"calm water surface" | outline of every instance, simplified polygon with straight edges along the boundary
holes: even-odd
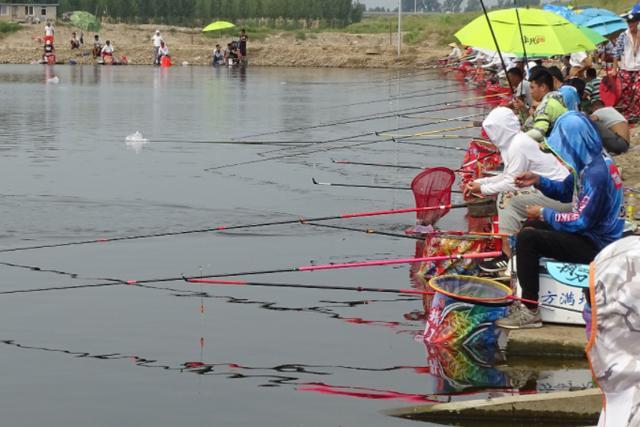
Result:
[[[384,415],[384,411],[430,400],[445,401],[459,392],[492,393],[584,387],[591,379],[584,366],[561,366],[532,372],[515,368],[478,367],[462,355],[440,355],[448,369],[416,337],[423,328],[421,301],[414,298],[317,290],[210,286],[174,282],[143,286],[112,286],[18,293],[7,292],[105,283],[108,279],[131,280],[284,268],[316,263],[414,256],[414,241],[333,230],[297,224],[215,234],[209,233],[0,253],[0,351],[0,403],[4,426],[376,426],[416,424]],[[269,68],[227,69],[189,68],[0,66],[0,249],[110,237],[176,231],[412,206],[412,192],[314,186],[310,180],[408,186],[416,171],[333,164],[331,159],[458,167],[463,152],[388,142],[354,146],[362,142],[382,139],[370,134],[421,122],[394,116],[396,112],[475,96],[473,92],[439,93],[461,88],[457,82],[442,80],[436,75],[354,70],[302,70]],[[256,281],[404,288],[409,286],[409,267],[399,267],[251,276]],[[359,219],[340,224],[401,232],[414,221],[411,215]],[[338,142],[309,147],[213,144],[206,141],[323,141],[343,138]],[[471,107],[425,113],[428,121],[482,111]],[[296,153],[304,155],[215,170],[209,168]],[[440,222],[444,228],[460,228],[462,214],[453,211]],[[388,117],[334,126],[317,126],[372,115]],[[129,145],[124,139],[139,130],[150,142]],[[452,122],[395,133],[447,128],[465,123]],[[432,142],[464,147],[464,139]]]

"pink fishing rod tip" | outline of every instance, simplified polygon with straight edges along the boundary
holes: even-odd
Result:
[[[215,228],[217,230],[225,230],[226,228],[226,226],[220,226]]]
[[[106,238],[100,238],[96,240],[97,243],[101,243],[108,242],[108,239]]]
[[[127,280],[126,283],[130,285],[133,285],[138,283],[138,281],[136,280]]]

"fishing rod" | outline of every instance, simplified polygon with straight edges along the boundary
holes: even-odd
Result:
[[[313,176],[312,181],[314,185],[333,186],[339,187],[360,188],[382,189],[397,190],[412,190],[412,188],[408,186],[388,186],[376,185],[354,184],[337,183],[323,182],[319,182]],[[462,193],[461,191],[453,190],[452,189],[451,193]]]
[[[181,143],[204,144],[231,145],[244,145],[251,146],[256,145],[260,146],[265,145],[283,146],[292,145],[307,145],[324,143],[324,141],[300,141],[290,140],[268,141],[250,141],[242,140],[244,141],[230,140],[191,140],[169,139],[153,139],[149,142],[156,143],[170,143],[174,142]],[[353,142],[365,142],[365,140],[350,140]]]
[[[338,164],[353,165],[358,165],[380,167],[401,169],[422,170],[426,169],[425,167],[408,165],[400,165],[381,163],[362,162],[343,160],[337,160],[331,159],[332,163]],[[498,152],[492,152],[470,161],[464,164],[459,168],[453,171],[458,172],[470,165],[486,158],[492,156]],[[442,148],[446,148],[449,146],[442,146],[428,145],[433,147]]]
[[[226,226],[221,226],[197,229],[169,232],[135,235],[70,242],[28,246],[4,249],[0,249],[0,253],[17,252],[41,249],[104,243],[122,241],[193,234],[215,232],[222,232],[271,226],[297,224],[309,221],[315,222],[322,221],[368,217],[427,211],[454,209],[487,204],[488,200],[478,202],[471,202],[428,207],[407,208],[364,212],[351,213],[329,216],[309,218],[305,218],[301,217],[293,220],[284,220],[249,224]]]
[[[427,169],[424,167],[408,165],[398,165],[382,163],[361,162],[344,160],[337,160],[331,159],[332,163],[338,164],[353,165],[358,165],[380,167],[401,169],[422,170]],[[459,168],[453,171],[456,172],[460,172],[465,168],[471,165],[487,158],[493,156],[499,152],[491,152],[465,163]],[[453,148],[448,146],[441,146],[421,144],[414,144],[417,145],[423,145],[431,147],[440,148]]]
[[[310,225],[316,227],[332,229],[365,233],[371,235],[380,235],[389,237],[402,238],[416,240],[420,241],[424,241],[423,237],[416,234],[406,234],[386,232],[376,230],[368,228],[366,229],[351,227],[330,225],[326,224],[321,224],[308,222],[304,222],[305,225]]]
[[[341,149],[358,147],[375,144],[383,142],[396,141],[392,138],[390,139],[376,140],[372,141],[338,146],[311,150],[299,153],[293,153],[267,157],[264,158],[222,165],[205,169],[205,171],[210,171],[233,167],[255,164],[269,161],[295,157]],[[377,132],[368,132],[357,135],[327,140],[319,144],[324,144],[344,141],[360,137],[373,136],[380,132],[381,133],[412,128],[422,127],[433,124],[444,123],[443,121],[439,122],[434,122],[426,124],[422,124],[407,126],[399,128],[389,129]],[[448,121],[452,121],[455,119],[448,119]]]
[[[467,129],[481,127],[481,122],[474,121],[473,123],[466,125],[454,127],[443,129],[439,129],[430,131],[420,132],[414,134],[406,135],[396,135],[385,133],[380,132],[376,132],[376,136],[388,137],[395,139],[408,139],[427,136],[436,134],[442,132],[446,132]]]
[[[325,264],[317,265],[315,264],[268,270],[258,270],[241,272],[201,275],[197,277],[184,277],[183,280],[188,281],[191,279],[205,279],[254,275],[273,274],[295,272],[302,272],[323,271],[341,269],[360,268],[395,265],[409,264],[467,259],[485,259],[495,257],[503,253],[499,251],[493,251],[491,252],[482,252],[463,254],[439,255],[435,256],[407,258],[375,260]],[[136,281],[131,281],[134,284],[140,283]],[[175,277],[169,280],[174,281]],[[159,279],[155,282],[165,279]]]
[[[410,136],[413,141],[423,141],[446,140],[457,140],[473,138],[475,137],[472,135],[466,135],[442,133],[455,128],[448,129],[439,129],[424,133],[420,136],[412,137]],[[360,142],[367,143],[373,140],[365,140],[351,139],[351,137],[346,137],[344,138],[340,138],[337,142],[348,141],[350,144]],[[264,155],[283,151],[292,148],[288,146],[285,148],[281,148],[260,152],[259,155]],[[401,130],[411,128],[426,126],[427,125],[423,124],[392,129],[395,130]],[[308,142],[307,146],[319,145],[327,143],[325,140],[320,142]],[[384,140],[375,140],[377,143],[393,141],[393,138],[386,137]],[[337,147],[334,149],[349,148],[349,145]],[[366,136],[373,136],[376,132],[365,135]],[[307,148],[303,145],[295,148]],[[382,134],[375,136],[384,136]],[[334,140],[330,142],[336,142],[336,140]],[[473,129],[473,126],[468,127]]]
[[[330,109],[341,108],[364,105],[387,102],[425,97],[455,93],[464,92],[468,91],[468,89],[462,88],[451,89],[446,91],[432,92],[433,90],[438,89],[450,88],[453,85],[449,85],[413,91],[397,96],[389,97],[383,99],[381,98],[368,101],[363,101],[346,104],[335,105],[323,108],[324,109]]]
[[[399,165],[380,163],[361,162],[344,160],[337,160],[331,159],[331,162],[336,164],[357,165],[371,166],[380,167],[389,167],[403,169],[424,170],[424,167],[405,165]]]
[[[353,118],[331,122],[285,129],[276,131],[270,131],[239,137],[238,140],[279,134],[284,133],[289,133],[309,130],[321,128],[355,123],[374,120],[380,120],[388,118],[395,118],[402,113],[407,114],[412,112],[416,114],[430,112],[434,112],[430,110],[422,111],[411,111],[414,110],[421,110],[425,108],[444,106],[462,102],[487,98],[491,97],[496,95],[481,95],[449,101],[446,101],[418,106],[404,109],[394,113],[379,113],[353,117]],[[459,108],[466,108],[465,105]]]
[[[102,283],[33,289],[5,291],[1,291],[0,295],[28,293],[61,290],[129,285],[136,286],[161,283],[185,281],[194,283],[193,280],[200,280],[196,283],[204,283],[201,280],[217,278],[242,276],[253,275],[261,275],[281,273],[319,271],[340,269],[359,268],[428,262],[432,262],[459,259],[484,259],[496,257],[502,252],[487,252],[479,253],[414,258],[388,259],[318,265],[309,265],[268,270],[260,270],[241,272],[213,274],[194,276],[181,276],[135,280],[131,280],[109,279],[107,283]],[[230,283],[216,283],[217,284],[242,284],[240,283],[231,283],[233,281],[222,281]]]
[[[260,282],[237,280],[225,280],[203,279],[192,278],[190,279],[185,279],[186,283],[216,285],[228,285],[247,286],[268,287],[304,289],[336,290],[343,291],[369,292],[384,293],[389,293],[405,295],[434,295],[435,291],[422,291],[414,289],[401,289],[379,288],[359,286],[318,285],[304,284],[281,283],[265,282]]]

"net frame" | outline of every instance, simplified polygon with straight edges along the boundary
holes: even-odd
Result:
[[[453,170],[445,167],[435,167],[426,169],[415,176],[411,183],[411,189],[413,193],[415,202],[417,208],[450,205],[452,187],[455,181],[455,174]],[[416,215],[418,222],[422,225],[428,225],[435,224],[440,218],[448,213],[449,208],[427,211],[417,211]]]
[[[510,287],[494,280],[474,276],[460,275],[445,275],[434,277],[429,280],[429,287],[438,293],[460,301],[489,306],[498,306],[511,305],[514,299],[513,291]],[[471,281],[481,284],[490,285],[505,292],[505,296],[493,298],[483,298],[460,295],[446,290],[441,287],[438,282],[446,279],[447,280],[454,279],[467,281]]]

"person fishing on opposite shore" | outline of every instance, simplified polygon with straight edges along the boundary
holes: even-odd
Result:
[[[113,58],[114,48],[110,41],[111,40],[107,40],[102,48],[101,52],[101,56],[104,63],[107,64],[112,64],[113,62]]]
[[[44,43],[46,44],[48,40],[53,46],[54,42],[54,37],[55,31],[52,25],[48,20],[47,22],[44,29]]]
[[[620,216],[623,197],[623,184],[617,168],[604,156],[600,136],[584,114],[572,111],[564,114],[558,119],[551,134],[545,144],[571,171],[564,181],[555,181],[530,171],[517,176],[515,182],[518,187],[534,186],[547,197],[566,203],[573,200],[572,212],[559,212],[551,208],[538,205],[527,206],[528,220],[516,239],[516,250],[517,278],[522,291],[523,303],[512,306],[508,316],[497,321],[495,325],[508,329],[535,328],[542,327],[539,306],[539,268],[540,258],[550,258],[563,262],[587,264],[593,260],[600,250],[621,237],[624,223]]]
[[[530,72],[530,76],[529,80],[532,98],[538,104],[534,111],[524,123],[523,129],[531,138],[540,143],[549,135],[556,120],[567,111],[560,93],[554,90],[553,78],[547,69],[543,67],[535,67]],[[519,111],[524,111],[524,104],[516,98],[514,102]]]
[[[557,211],[566,212],[571,211],[571,204],[559,202],[543,195],[540,191],[533,188],[521,189],[516,186],[516,177],[525,172],[530,171],[552,180],[561,181],[565,179],[569,172],[552,153],[542,153],[537,142],[521,131],[519,120],[511,109],[504,107],[496,107],[487,117],[481,125],[491,141],[499,149],[504,165],[504,172],[493,177],[478,179],[468,184],[464,191],[465,195],[480,194],[487,196],[498,195],[499,228],[502,233],[515,234],[521,230],[522,223],[527,217],[526,206],[531,205],[539,205],[552,208]],[[506,269],[510,253],[508,238],[504,238],[502,247],[504,254],[498,257],[481,263],[478,267],[487,272],[496,272]]]
[[[244,61],[246,59],[247,53],[247,47],[248,37],[245,29],[242,29],[239,38],[238,47],[239,53],[239,57],[240,61]]]
[[[98,34],[95,34],[93,44],[92,55],[94,59],[99,57],[101,56],[102,48],[103,46]]]
[[[212,63],[213,66],[220,65],[224,64],[224,53],[221,48],[220,44],[216,44],[216,46],[213,52],[213,56]]]
[[[158,63],[162,64],[162,60],[164,56],[169,57],[169,50],[167,46],[164,41],[161,40],[160,45],[160,46],[157,52],[158,58]]]
[[[159,50],[163,41],[163,37],[162,39],[159,29],[154,34],[151,39],[153,44],[154,60],[154,65],[159,65],[160,63]]]

